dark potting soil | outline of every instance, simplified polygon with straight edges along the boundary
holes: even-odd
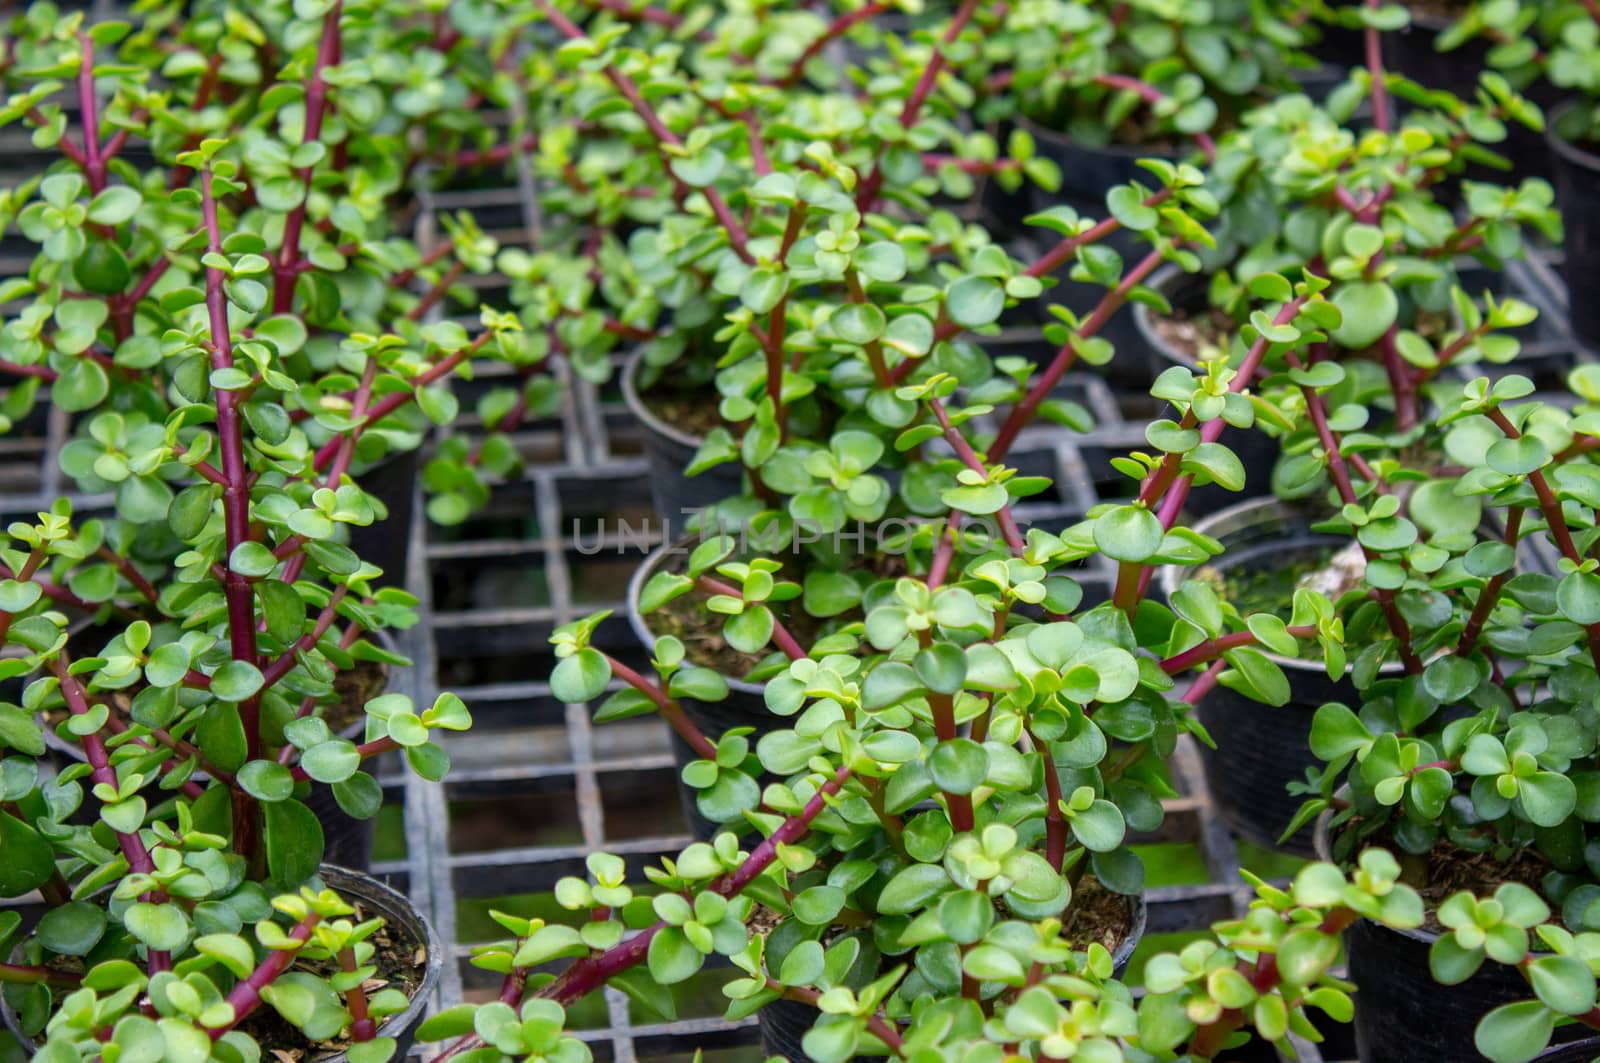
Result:
[[[323,709],[321,716],[332,731],[336,734],[364,719],[366,703],[384,693],[389,683],[388,666],[380,662],[357,660],[353,668],[336,673],[333,684],[336,701]]]
[[[1518,849],[1508,863],[1497,859],[1492,851],[1477,853],[1462,849],[1447,841],[1440,841],[1422,860],[1421,883],[1413,883],[1426,904],[1425,929],[1439,934],[1446,929],[1438,921],[1436,911],[1450,896],[1465,890],[1480,898],[1489,896],[1502,884],[1513,882],[1526,886],[1542,896],[1542,880],[1552,867],[1539,853],[1527,848]],[[1552,919],[1559,924],[1561,919],[1560,907],[1552,905]],[[1403,865],[1420,859],[1398,854]]]
[[[695,664],[711,668],[728,678],[744,678],[768,655],[743,653],[727,644],[722,632],[725,617],[703,608],[704,594],[691,590],[662,606],[646,617],[650,630],[658,636],[673,634],[684,643],[687,658]],[[830,627],[861,619],[860,610],[851,610],[837,617],[821,619],[812,616],[800,606],[801,598],[770,604],[774,615],[805,649]],[[863,568],[869,564],[876,577],[895,578],[907,572],[903,555],[862,555],[855,563]],[[657,570],[686,574],[689,552],[669,554]],[[783,571],[776,578],[800,583],[804,575],[796,571]],[[788,568],[798,568],[792,554],[788,560]]]
[[[1229,343],[1239,330],[1239,324],[1220,308],[1210,307],[1198,312],[1175,308],[1171,314],[1151,314],[1151,324],[1158,337],[1170,347],[1196,363],[1206,349],[1226,351]],[[1441,315],[1424,311],[1419,313],[1411,327],[1425,338],[1436,343],[1449,331],[1448,319]]]
[[[1110,890],[1092,877],[1086,876],[1075,885],[1071,900],[1063,916],[1063,937],[1076,948],[1085,948],[1097,942],[1114,954],[1133,932],[1134,917],[1134,900]]]
[[[659,420],[689,435],[703,439],[715,428],[724,426],[714,395],[704,391],[671,387],[660,381],[640,396],[642,402]]]
[[[1406,6],[1414,15],[1431,16],[1453,19],[1465,12],[1472,5],[1466,0],[1412,0]]]
[[[368,939],[375,947],[370,962],[377,970],[362,986],[368,997],[385,988],[399,989],[410,1000],[421,987],[428,960],[426,943],[406,934],[402,928],[387,922]],[[296,1027],[284,1020],[271,1005],[263,1003],[238,1026],[281,1063],[294,1063],[347,1050],[355,1042],[344,1036],[313,1042]],[[337,957],[317,961],[297,960],[290,969],[306,971],[325,979],[340,970]],[[380,914],[366,909],[360,902],[351,902],[357,913],[351,918],[358,923]]]
[[[1331,546],[1307,547],[1276,556],[1276,565],[1259,568],[1239,566],[1225,571],[1210,565],[1203,566],[1195,572],[1195,578],[1210,585],[1222,599],[1230,603],[1244,615],[1260,612],[1272,613],[1287,621],[1292,613],[1293,593],[1305,578],[1326,568],[1337,550]]]
[[[1220,309],[1210,308],[1199,314],[1175,309],[1171,315],[1152,315],[1151,322],[1155,332],[1164,343],[1197,363],[1203,351],[1226,350],[1228,342],[1238,329],[1237,323]]]

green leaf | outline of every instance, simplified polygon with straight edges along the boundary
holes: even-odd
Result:
[[[316,781],[331,784],[349,779],[360,767],[361,758],[354,744],[344,738],[333,738],[312,746],[303,753],[300,763],[306,774]]]
[[[1572,572],[1562,578],[1558,585],[1556,599],[1561,613],[1574,623],[1585,626],[1600,622],[1600,575],[1590,572]]]
[[[323,830],[316,816],[299,800],[291,800],[262,805],[264,821],[264,837],[269,873],[274,883],[295,889],[316,873],[322,859],[324,846]]]
[[[1097,798],[1088,808],[1070,815],[1072,833],[1085,848],[1095,852],[1108,852],[1117,848],[1122,844],[1126,831],[1126,825],[1120,809],[1109,801]]]
[[[561,660],[551,674],[550,683],[552,695],[569,704],[589,701],[599,696],[604,690],[611,677],[611,668],[603,654],[592,648],[587,647]]]
[[[52,385],[51,396],[52,403],[68,412],[81,412],[99,405],[106,397],[109,391],[109,379],[104,369],[95,361],[85,358],[74,359],[60,374]]]
[[[123,917],[124,926],[148,948],[163,951],[174,951],[186,944],[190,934],[190,924],[182,909],[175,903],[160,903],[136,902],[127,909]]]
[[[1527,818],[1536,825],[1544,827],[1555,827],[1562,823],[1575,809],[1577,796],[1575,784],[1567,776],[1554,772],[1540,771],[1518,780],[1518,795]]]
[[[267,802],[283,801],[292,796],[294,780],[288,768],[274,760],[254,760],[245,764],[237,773],[238,782],[245,791],[259,800]]]
[[[650,942],[647,957],[648,968],[654,981],[662,985],[672,985],[686,980],[699,971],[704,961],[703,955],[690,943],[683,930],[674,926],[668,926],[659,931]]]
[[[983,783],[989,764],[987,753],[981,745],[967,738],[953,738],[938,743],[929,754],[928,770],[935,783],[940,789],[953,794],[969,794]]]
[[[1595,977],[1590,972],[1586,963],[1574,956],[1541,956],[1527,966],[1528,978],[1539,999],[1551,1009],[1566,1015],[1583,1015],[1594,1007],[1596,996]]]
[[[159,647],[152,651],[144,669],[146,679],[151,685],[162,688],[175,686],[183,680],[191,666],[189,651],[182,643],[172,642]]]
[[[953,283],[946,291],[946,308],[949,319],[965,328],[975,328],[990,324],[998,319],[1004,308],[1005,296],[1002,287],[992,278],[973,276],[964,276]]]
[[[862,345],[878,339],[883,335],[887,322],[882,310],[871,304],[848,303],[838,309],[829,319],[829,323],[837,334],[847,342]]]
[[[46,913],[40,920],[36,929],[36,936],[45,947],[61,955],[84,956],[99,942],[107,926],[107,914],[101,906],[84,901],[71,901]]]
[[[1522,1001],[1501,1006],[1486,1014],[1476,1028],[1474,1042],[1479,1051],[1493,1063],[1528,1063],[1546,1046],[1553,1031],[1555,1013],[1537,1001]]]
[[[895,874],[883,888],[877,904],[878,911],[885,915],[901,915],[908,914],[920,908],[933,898],[948,889],[951,885],[949,877],[942,866],[930,864],[912,864]]]
[[[125,186],[113,186],[105,189],[94,198],[88,209],[88,217],[90,221],[103,225],[117,225],[127,221],[134,216],[142,203],[142,197],[138,190]]]
[[[1159,223],[1160,215],[1156,209],[1145,204],[1138,189],[1130,185],[1119,185],[1111,189],[1106,198],[1107,207],[1111,214],[1126,228],[1134,232],[1143,232],[1153,228]]]
[[[229,566],[233,571],[250,578],[257,578],[267,576],[276,568],[278,561],[270,549],[260,542],[247,541],[239,544],[230,555]]]
[[[260,670],[248,661],[230,660],[221,665],[211,677],[210,691],[217,697],[226,701],[238,703],[246,700],[259,691],[265,682]]]
[[[1551,460],[1550,452],[1541,440],[1531,435],[1524,435],[1514,439],[1502,439],[1489,447],[1486,457],[1487,464],[1496,471],[1509,476],[1524,476],[1541,468]]]
[[[1330,302],[1341,311],[1341,324],[1329,334],[1334,343],[1353,351],[1368,348],[1378,341],[1395,322],[1398,312],[1398,299],[1393,289],[1387,284],[1375,282],[1362,282],[1343,285],[1333,296]]]
[[[1121,505],[1098,517],[1093,526],[1094,542],[1106,556],[1121,562],[1142,563],[1154,556],[1160,549],[1164,533],[1160,520],[1145,507],[1134,505]]]

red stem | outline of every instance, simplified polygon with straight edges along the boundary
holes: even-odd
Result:
[[[305,118],[302,144],[311,143],[320,139],[328,98],[328,87],[324,77],[326,68],[338,62],[342,0],[336,0],[325,16],[304,104]],[[298,262],[300,258],[300,240],[305,221],[311,192],[313,167],[307,166],[299,172],[305,198],[291,212],[285,223],[284,237],[278,261],[275,265],[274,311],[286,314],[291,309]]]
[[[1038,409],[1076,359],[1076,349],[1069,343],[1060,349],[1045,372],[1017,406],[1013,408],[988,450],[991,460],[1000,461],[1023,429],[1036,414]],[[1126,301],[1133,288],[1143,281],[1162,261],[1161,250],[1153,250],[1125,276],[1118,286],[1106,295],[1087,319],[1080,324],[1078,333],[1079,339],[1088,339],[1095,335]]]
[[[294,944],[293,948],[274,949],[249,977],[235,985],[226,1002],[233,1007],[234,1018],[231,1022],[207,1029],[211,1039],[215,1041],[246,1018],[261,1002],[261,991],[270,985],[288,969],[320,920],[320,916],[311,912],[289,932],[288,937]]]
[[[845,33],[857,23],[870,19],[890,9],[890,4],[874,1],[857,10],[840,15],[829,25],[819,37],[812,41],[796,60],[788,73],[779,83],[782,87],[793,87],[803,76],[805,66],[823,50],[829,43]]]
[[[932,57],[920,76],[902,109],[899,121],[903,128],[909,129],[913,126],[922,107],[948,62],[942,46],[953,42],[962,32],[977,8],[978,0],[964,0],[936,46]],[[871,210],[877,199],[884,177],[881,158],[858,190],[856,198],[858,209],[864,214]]]

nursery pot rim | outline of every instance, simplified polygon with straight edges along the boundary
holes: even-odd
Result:
[[[1157,333],[1154,326],[1156,311],[1144,302],[1135,302],[1132,308],[1133,321],[1141,337],[1155,354],[1168,363],[1192,369],[1199,367],[1197,361],[1182,354]],[[1201,274],[1184,271],[1176,263],[1165,263],[1149,277],[1147,285],[1170,299],[1167,287],[1184,278],[1201,278]]]
[[[444,954],[443,946],[431,921],[409,898],[375,876],[324,862],[317,870],[316,877],[344,898],[381,902],[386,906],[412,915],[427,954],[421,970],[421,979],[405,1010],[388,1017],[376,1031],[376,1037],[403,1035],[415,1025],[434,994],[443,970]],[[0,995],[0,1022],[31,1058],[41,1043],[23,1034],[19,1027],[18,1017],[4,997]],[[305,1056],[306,1063],[330,1063],[348,1058],[347,1049]],[[391,926],[396,922],[384,913],[380,913]]]
[[[665,437],[683,446],[698,449],[705,443],[704,437],[694,435],[663,420],[655,414],[643,400],[636,383],[637,374],[644,363],[644,350],[641,346],[631,353],[624,364],[620,382],[625,404],[631,414],[650,431]]]
[[[650,628],[638,604],[645,584],[666,558],[676,551],[690,549],[704,541],[699,535],[688,535],[673,541],[663,543],[648,554],[635,570],[628,583],[626,598],[628,621],[636,637],[649,653],[654,654],[658,636]],[[764,695],[765,685],[723,675],[730,691],[759,696]]]
[[[1212,513],[1195,522],[1192,530],[1199,534],[1212,535],[1211,529],[1218,525],[1249,516],[1294,516],[1308,508],[1271,496],[1262,496],[1246,499]],[[1286,657],[1258,646],[1254,647],[1280,668],[1307,673],[1326,673],[1326,666],[1320,662]],[[1159,577],[1162,591],[1168,598],[1199,566],[1163,565]],[[1379,675],[1397,675],[1405,666],[1397,661],[1388,661],[1379,667]],[[1351,666],[1347,663],[1344,675],[1349,676]]]
[[[1577,106],[1576,101],[1567,101],[1551,110],[1544,133],[1548,146],[1568,163],[1576,167],[1600,174],[1600,155],[1584,149],[1561,135],[1558,130],[1560,120]]]

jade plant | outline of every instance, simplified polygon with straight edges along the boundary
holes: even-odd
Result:
[[[1560,121],[1558,132],[1574,144],[1592,146],[1600,142],[1600,74],[1596,74],[1600,51],[1600,11],[1583,2],[1523,3],[1516,0],[1470,3],[1440,36],[1436,46],[1442,51],[1453,51],[1469,41],[1480,40],[1486,44],[1485,62],[1524,91],[1544,82],[1562,92],[1570,106]]]
[[[934,512],[958,468],[894,451],[894,436],[915,418],[937,433],[924,411],[895,392],[918,375],[947,372],[994,404],[1013,406],[997,458],[1037,414],[1082,426],[1087,415],[1050,395],[1073,362],[1104,363],[1112,351],[1095,337],[1163,259],[1181,259],[1206,238],[1200,223],[1213,206],[1194,169],[1157,162],[1142,182],[1115,190],[1108,214],[1090,218],[1059,208],[1038,218],[1045,253],[1021,259],[940,205],[972,194],[971,177],[987,172],[1052,182],[1053,170],[1019,137],[1014,158],[1000,159],[994,141],[957,128],[968,95],[951,73],[972,45],[974,5],[967,5],[916,40],[901,40],[860,67],[881,74],[867,98],[844,92],[822,73],[809,46],[786,62],[781,20],[759,28],[731,18],[702,29],[680,25],[673,8],[625,12],[604,4],[575,16],[549,5],[538,13],[565,42],[555,55],[528,59],[540,130],[502,147],[524,149],[555,197],[590,220],[557,225],[547,244],[500,254],[522,324],[587,380],[604,381],[620,352],[641,349],[640,385],[646,392],[663,380],[712,414],[693,474],[744,472],[747,491],[728,508],[741,521],[763,512],[830,528],[849,521]],[[1023,309],[1058,281],[1098,293],[1080,313],[1067,313],[1049,333],[1058,353],[1040,372],[1021,360],[997,363],[980,346],[1008,310]],[[462,441],[429,469],[435,485],[478,491],[464,464],[472,450]],[[820,28],[817,53],[871,19],[865,12]],[[1144,257],[1128,265],[1101,244],[1124,228]],[[494,414],[519,413],[528,403],[504,394]],[[736,33],[742,50],[749,62],[727,58]],[[641,89],[671,84],[670,98]],[[609,227],[620,219],[632,229],[624,236]]]
[[[1141,998],[1113,976],[1111,956],[1102,945],[1074,946],[1055,918],[986,918],[991,903],[981,889],[947,886],[922,905],[915,920],[895,919],[890,930],[851,930],[825,946],[813,936],[778,944],[782,930],[755,932],[744,921],[764,903],[782,903],[791,886],[816,877],[795,900],[816,912],[875,885],[870,859],[839,860],[822,884],[820,858],[838,859],[825,825],[865,798],[854,772],[813,773],[790,794],[805,802],[748,853],[730,832],[647,868],[637,891],[627,881],[621,859],[603,853],[590,856],[588,877],[563,879],[557,890],[564,907],[589,916],[581,927],[496,913],[510,938],[478,949],[474,963],[504,977],[498,1000],[449,1008],[424,1023],[420,1036],[445,1043],[439,1058],[490,1061],[537,1058],[582,1063],[592,1058],[588,1045],[567,1029],[567,1008],[608,984],[623,990],[648,1008],[673,1016],[671,986],[697,973],[712,955],[728,956],[734,966],[724,987],[730,1015],[742,1017],[780,1000],[815,1006],[820,1018],[803,1040],[804,1052],[820,1063],[838,1063],[862,1055],[949,1060],[1035,1052],[1052,1058],[1103,1061],[1210,1059],[1256,1036],[1287,1047],[1289,1035],[1319,1038],[1312,1014],[1347,1021],[1353,1007],[1346,985],[1327,972],[1342,957],[1340,930],[1360,917],[1408,928],[1421,920],[1420,898],[1393,878],[1397,869],[1386,853],[1374,852],[1348,877],[1330,864],[1310,864],[1286,889],[1255,882],[1258,896],[1244,917],[1220,924],[1181,951],[1151,956]],[[873,938],[894,942],[896,934],[923,941],[934,961],[877,956]],[[1013,835],[995,824],[979,839],[958,836],[1003,857]],[[973,992],[926,995],[929,977],[971,984]],[[538,968],[564,956],[573,960],[553,974]],[[877,966],[865,976],[856,974],[870,960]],[[985,870],[987,855],[972,857]]]
[[[8,38],[6,122],[32,126],[36,143],[61,158],[6,194],[5,217],[39,248],[28,274],[5,283],[4,369],[19,378],[5,411],[19,420],[39,398],[74,417],[75,437],[60,454],[64,470],[85,493],[109,495],[105,514],[75,512],[67,500],[6,530],[2,670],[17,685],[5,702],[5,897],[39,891],[50,911],[28,939],[7,919],[5,996],[43,1052],[100,1056],[107,1033],[126,1051],[206,1056],[213,1041],[252,1057],[286,1035],[312,1044],[345,1040],[369,1062],[389,1057],[397,1044],[381,1023],[408,1005],[382,944],[389,933],[318,882],[327,837],[377,813],[382,795],[368,762],[392,750],[426,778],[441,778],[449,762],[435,735],[470,725],[464,705],[448,693],[426,708],[361,677],[406,664],[381,638],[415,622],[414,600],[347,545],[352,531],[381,523],[385,508],[352,475],[389,452],[417,446],[425,417],[449,421],[455,402],[435,383],[482,350],[517,357],[516,321],[488,312],[475,336],[455,322],[420,323],[464,269],[487,268],[483,236],[462,218],[451,250],[426,258],[388,228],[406,189],[389,156],[405,125],[381,103],[394,63],[375,73],[366,52],[395,39],[380,7],[285,5],[131,27],[32,9]],[[252,1015],[265,1002],[297,1032],[256,1041]]]
[[[1430,861],[1476,859],[1471,890],[1439,905],[1436,917],[1446,930],[1430,954],[1434,976],[1448,985],[1465,980],[1488,958],[1526,973],[1532,999],[1503,1005],[1484,1016],[1476,1035],[1480,1050],[1496,1061],[1528,1060],[1543,1048],[1556,1024],[1600,1022],[1589,959],[1599,919],[1593,792],[1600,727],[1593,710],[1600,653],[1600,579],[1588,554],[1597,533],[1595,471],[1588,454],[1595,447],[1597,380],[1588,370],[1576,370],[1573,408],[1527,400],[1533,385],[1523,376],[1472,380],[1441,406],[1440,430],[1445,453],[1469,471],[1456,479],[1428,481],[1391,463],[1352,472],[1343,464],[1350,448],[1329,437],[1330,472],[1345,503],[1327,526],[1354,534],[1369,551],[1365,582],[1352,596],[1372,595],[1349,615],[1345,635],[1368,642],[1353,669],[1361,703],[1324,705],[1315,715],[1311,747],[1326,763],[1321,793],[1306,802],[1299,822],[1326,811],[1336,858],[1378,842],[1399,856],[1406,880],[1421,888]],[[1530,563],[1532,545],[1541,544],[1556,560],[1548,572]],[[1410,491],[1409,519],[1398,503]]]
[[[850,573],[845,580],[788,580],[782,562],[743,551],[733,536],[713,533],[675,569],[656,574],[642,592],[646,612],[699,593],[727,618],[723,636],[761,661],[762,700],[783,726],[702,732],[692,705],[726,700],[729,684],[684,638],[661,634],[643,672],[593,642],[602,614],[559,628],[551,692],[567,702],[600,701],[601,720],[657,712],[697,756],[682,770],[703,814],[726,829],[647,870],[649,896],[629,884],[620,859],[591,856],[588,879],[563,881],[556,898],[578,914],[578,927],[499,915],[513,940],[479,949],[478,964],[505,977],[498,1003],[449,1009],[421,1032],[449,1042],[443,1055],[586,1057],[578,1041],[564,1035],[565,1007],[609,983],[666,1016],[674,1014],[670,987],[695,975],[714,954],[730,957],[729,1016],[796,1004],[816,1009],[802,1049],[828,1063],[865,1053],[945,1058],[1033,1049],[1057,1058],[1212,1058],[1242,1043],[1246,1026],[1270,1041],[1321,1037],[1308,1011],[1347,1021],[1351,1002],[1329,973],[1342,956],[1338,932],[1362,916],[1404,929],[1421,924],[1422,904],[1387,851],[1366,853],[1351,878],[1324,863],[1306,868],[1286,891],[1257,883],[1260,899],[1246,919],[1217,926],[1217,937],[1149,961],[1142,1001],[1116,980],[1116,953],[1131,931],[1144,873],[1130,839],[1159,825],[1172,789],[1167,760],[1183,732],[1205,736],[1190,707],[1214,683],[1229,683],[1270,706],[1286,681],[1265,651],[1320,653],[1342,669],[1342,625],[1327,598],[1302,589],[1292,618],[1236,615],[1201,581],[1189,582],[1165,605],[1145,598],[1142,575],[1155,563],[1197,564],[1221,547],[1176,525],[1182,495],[1199,480],[1242,486],[1234,457],[1214,438],[1224,423],[1250,421],[1252,367],[1339,318],[1318,280],[1307,278],[1252,343],[1250,362],[1235,374],[1218,363],[1181,398],[1185,421],[1161,456],[1131,456],[1122,467],[1148,497],[1099,507],[1057,535],[1032,527],[1023,539],[971,544],[949,529],[987,515],[985,491],[951,489],[948,520],[907,530],[890,543],[908,574]],[[985,442],[953,377],[935,375],[895,393],[925,409],[953,451],[981,470]],[[1087,597],[1080,576],[1096,560],[1116,564],[1133,590],[1108,602]],[[536,970],[565,955],[576,961],[553,975]],[[1177,676],[1204,669],[1180,690]]]
[[[1301,95],[1287,95],[1246,115],[1241,130],[1222,140],[1207,183],[1221,201],[1214,249],[1200,251],[1206,293],[1201,305],[1181,308],[1198,319],[1211,316],[1216,335],[1201,337],[1193,360],[1225,357],[1237,363],[1248,344],[1236,327],[1257,312],[1263,283],[1277,296],[1304,269],[1329,281],[1328,299],[1341,315],[1316,345],[1300,351],[1306,365],[1295,385],[1346,378],[1335,405],[1344,405],[1341,430],[1391,436],[1392,447],[1413,442],[1430,406],[1429,390],[1464,365],[1513,363],[1521,346],[1511,331],[1532,321],[1535,310],[1517,299],[1473,290],[1482,280],[1462,268],[1475,262],[1490,274],[1522,253],[1526,230],[1558,235],[1549,184],[1531,179],[1514,188],[1464,181],[1465,212],[1458,218],[1438,197],[1439,185],[1503,135],[1506,121],[1537,121],[1537,112],[1492,74],[1478,100],[1411,110],[1397,127],[1387,118],[1388,92],[1413,93],[1414,86],[1376,67],[1354,74],[1323,106]],[[1296,401],[1275,426],[1286,457],[1273,482],[1281,494],[1304,495],[1325,485],[1307,451],[1317,446],[1315,431]],[[1358,103],[1373,107],[1376,127],[1364,132],[1350,125]],[[1269,373],[1292,371],[1288,362],[1277,358],[1262,368]],[[1255,283],[1256,277],[1277,273],[1286,280]]]
[[[978,21],[993,24],[994,33],[974,64],[985,72],[973,87],[986,95],[979,113],[989,117],[1021,117],[1081,145],[1136,147],[1157,154],[1183,153],[1192,139],[1209,154],[1216,136],[1235,127],[1246,111],[1274,95],[1295,88],[1295,74],[1316,65],[1302,50],[1311,38],[1306,16],[1296,5],[1255,0],[1140,0],[1114,5],[1048,0],[1030,0],[980,11]]]
[[[467,214],[444,216],[442,237],[424,253],[396,225],[414,205],[404,148],[442,153],[470,128],[469,79],[412,100],[396,88],[414,77],[390,52],[411,38],[380,6],[333,3],[173,20],[94,24],[39,4],[15,18],[3,67],[11,89],[0,123],[29,130],[35,144],[55,158],[43,175],[17,183],[0,202],[0,219],[38,248],[28,272],[4,281],[0,296],[12,309],[0,338],[0,372],[15,379],[3,403],[7,422],[23,424],[40,398],[72,415],[79,437],[63,458],[82,490],[141,501],[145,520],[174,494],[154,462],[97,461],[104,448],[143,449],[152,430],[184,403],[216,404],[220,421],[243,418],[286,467],[300,472],[301,453],[331,486],[419,446],[428,428],[454,420],[458,403],[443,384],[472,360],[493,357],[517,369],[545,358],[506,317],[473,337],[453,321],[423,322],[459,298],[470,321],[478,311],[462,276],[492,269],[496,245]],[[208,471],[223,460],[202,450],[194,467]],[[115,414],[95,436],[86,431],[100,413]],[[220,333],[237,318],[240,335],[230,344]],[[386,109],[388,92],[407,102]],[[263,68],[258,54],[284,60]]]

